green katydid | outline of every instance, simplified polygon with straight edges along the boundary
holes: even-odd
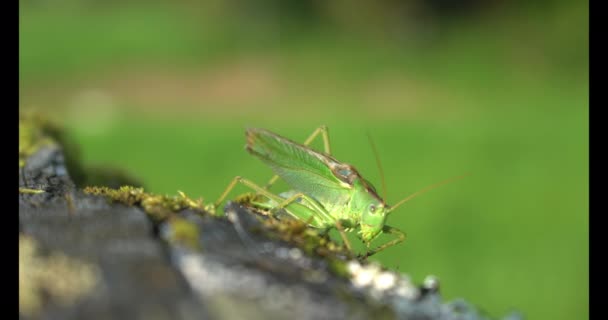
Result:
[[[246,130],[247,144],[245,149],[271,167],[276,175],[269,182],[265,188],[241,177],[235,177],[223,193],[210,209],[216,209],[238,182],[243,184],[269,200],[264,206],[274,212],[281,209],[295,219],[306,222],[309,226],[327,231],[333,228],[337,228],[345,244],[350,249],[350,245],[343,231],[359,230],[357,234],[368,249],[364,257],[369,256],[405,240],[405,232],[385,224],[387,216],[402,204],[429,189],[448,182],[447,180],[419,191],[389,207],[379,195],[372,184],[361,176],[353,166],[336,160],[331,154],[327,126],[321,126],[314,131],[302,145],[264,129],[251,128]],[[267,190],[280,176],[293,190],[277,195]],[[396,235],[396,239],[369,251],[370,243],[381,233]],[[308,146],[320,133],[324,143],[324,152],[313,150]]]

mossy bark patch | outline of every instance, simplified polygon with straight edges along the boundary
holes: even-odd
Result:
[[[176,196],[157,195],[144,192],[145,189],[131,186],[123,186],[117,189],[103,187],[85,187],[83,191],[87,194],[106,197],[112,202],[116,202],[131,206],[141,206],[151,218],[158,222],[166,220],[173,214],[186,209],[191,209],[204,214],[204,209],[202,199],[194,200],[190,198],[181,192]]]
[[[51,133],[56,132],[56,127],[42,117],[38,115],[30,113],[21,113],[19,120],[19,166],[20,168],[24,166],[28,157],[32,155],[42,146],[55,145],[57,144],[55,140],[51,135]]]
[[[82,187],[86,185],[102,185],[116,187],[123,185],[133,185],[142,186],[141,182],[134,178],[129,174],[122,170],[100,166],[94,167],[89,167],[84,165],[81,160],[79,147],[61,125],[53,121],[43,114],[32,111],[20,112],[19,119],[19,168],[22,169],[26,166],[38,152],[44,149],[61,149],[62,161],[65,162],[65,169],[69,174],[71,181],[77,186]],[[39,159],[34,157],[35,160]]]

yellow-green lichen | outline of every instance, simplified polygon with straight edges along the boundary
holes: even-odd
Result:
[[[174,216],[169,219],[168,224],[170,229],[169,233],[167,237],[169,242],[176,244],[180,244],[195,250],[201,250],[200,241],[200,231],[198,226],[194,223],[184,218]]]
[[[20,187],[19,189],[19,193],[26,194],[38,194],[46,192],[44,191],[46,190],[38,189],[24,188]]]
[[[168,218],[174,213],[186,209],[192,209],[200,212],[204,211],[202,199],[192,200],[180,191],[178,196],[174,196],[156,195],[144,192],[144,189],[130,186],[123,186],[118,189],[114,189],[106,187],[86,187],[83,191],[88,194],[106,197],[113,202],[117,202],[132,206],[136,205],[142,207],[155,221],[162,221]]]
[[[55,303],[63,305],[71,305],[79,299],[93,291],[99,279],[99,272],[95,266],[69,257],[57,251],[46,256],[39,256],[36,241],[29,236],[19,235],[19,311],[22,316],[34,316],[40,312],[46,301],[50,300]]]
[[[67,210],[70,215],[74,215],[76,210],[74,203],[72,194],[68,192],[64,194],[64,197],[66,201],[66,204]]]

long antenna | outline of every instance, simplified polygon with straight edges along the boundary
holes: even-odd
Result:
[[[390,213],[391,212],[398,207],[404,203],[414,198],[415,197],[427,192],[433,189],[446,184],[453,181],[458,180],[470,175],[470,173],[468,173],[463,175],[447,179],[435,184],[428,186],[425,188],[412,194],[400,201],[395,205],[391,207],[390,208],[388,212]]]
[[[384,173],[382,167],[378,153],[374,142],[369,132],[366,132],[368,138],[372,148],[375,158],[377,165],[381,178],[382,187],[383,193],[383,199],[386,199],[387,195],[387,191]]]

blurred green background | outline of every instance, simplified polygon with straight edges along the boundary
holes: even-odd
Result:
[[[87,165],[117,166],[140,178],[150,192],[176,194],[177,189],[212,202],[236,174],[264,183],[272,174],[268,168],[244,151],[244,127],[263,127],[300,142],[322,123],[329,126],[333,152],[338,159],[354,164],[380,190],[381,181],[366,131],[374,137],[386,176],[389,204],[432,183],[470,171],[472,175],[410,201],[389,218],[389,223],[408,232],[407,242],[373,256],[387,266],[409,274],[419,283],[428,274],[439,276],[445,299],[465,298],[495,317],[517,308],[529,319],[587,319],[588,313],[588,5],[586,1],[401,1],[286,1],[272,0],[256,1],[61,1],[20,1],[20,108],[47,111],[71,130]]]

